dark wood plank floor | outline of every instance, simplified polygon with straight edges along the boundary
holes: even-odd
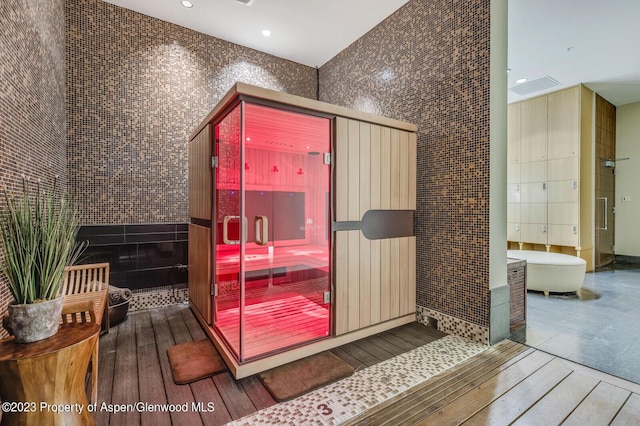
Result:
[[[272,405],[276,403],[256,376],[250,377],[236,381],[228,371],[188,385],[176,385],[173,381],[166,352],[167,348],[180,343],[205,338],[205,334],[188,307],[184,305],[176,305],[165,308],[130,313],[126,321],[111,329],[111,333],[100,336],[100,349],[98,394],[99,404],[95,414],[98,425],[213,425],[221,425]],[[445,336],[436,330],[414,323],[336,348],[333,352],[357,369],[369,366]],[[201,402],[205,405],[212,403],[213,411],[160,412],[129,410],[122,412],[108,412],[100,409],[103,402],[114,411],[126,409],[126,404],[170,404],[181,405]]]
[[[505,341],[443,373],[379,405],[349,421],[350,425],[513,425],[640,425],[640,386],[511,341]]]

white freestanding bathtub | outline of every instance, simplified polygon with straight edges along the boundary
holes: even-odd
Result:
[[[529,250],[508,250],[507,254],[508,258],[522,259],[527,261],[527,273],[526,278],[528,290],[532,290],[543,291],[547,296],[549,292],[558,292],[563,293],[576,291],[582,287],[586,270],[586,261],[578,257],[564,254]]]

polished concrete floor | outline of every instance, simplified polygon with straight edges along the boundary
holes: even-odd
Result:
[[[581,296],[553,294],[549,297],[537,292],[528,292],[527,301],[527,325],[512,332],[512,339],[552,354],[640,384],[640,265],[631,266],[615,264],[595,272],[586,274]]]

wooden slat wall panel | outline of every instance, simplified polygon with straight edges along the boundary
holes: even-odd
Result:
[[[349,313],[348,330],[350,331],[357,330],[360,326],[360,305],[361,301],[360,288],[360,231],[348,231],[348,251],[342,254],[338,253],[338,256],[342,255],[348,258],[348,289],[349,287],[348,306]]]
[[[381,249],[380,261],[381,293],[380,316],[380,321],[385,321],[391,319],[391,295],[392,291],[391,272],[391,265],[389,261],[381,261],[384,259],[391,259],[391,239],[385,239],[380,241]]]
[[[380,205],[382,210],[387,210],[391,209],[391,142],[391,129],[384,127],[381,130],[381,151],[380,155],[381,159],[380,170],[381,192],[381,203]]]
[[[371,324],[375,324],[381,322],[381,240],[372,240],[370,243],[370,258],[369,262],[370,268],[370,286]]]
[[[411,312],[410,307],[408,306],[410,298],[409,295],[410,288],[409,279],[409,269],[406,264],[409,257],[409,242],[408,238],[398,238],[399,250],[398,267],[400,271],[399,276],[399,299],[398,303],[399,307],[399,314],[402,315]]]
[[[348,221],[358,221],[361,219],[360,210],[360,201],[358,193],[360,186],[359,182],[360,178],[360,142],[359,138],[360,130],[359,122],[353,120],[349,120],[348,125],[348,194]]]
[[[368,210],[416,210],[416,187],[417,167],[416,163],[417,147],[417,138],[415,133],[398,130],[337,117],[336,122],[336,216],[336,221],[359,221]]]
[[[381,163],[383,162],[381,154],[381,126],[371,125],[371,137],[370,164],[371,170],[370,177],[371,181],[370,188],[370,208],[373,210],[381,210],[381,197],[382,193],[381,186]]]
[[[210,293],[211,277],[211,229],[193,224],[189,224],[189,296],[193,304],[200,312],[203,317],[210,323],[211,321],[211,297]]]
[[[399,308],[400,274],[400,238],[393,238],[391,241],[391,250],[389,259],[390,265],[390,286],[391,290],[390,294],[389,311],[390,317],[393,318],[398,317],[400,312]]]
[[[352,331],[415,312],[416,286],[415,259],[416,241],[415,237],[408,237],[377,240],[369,240],[359,231],[341,231],[336,233],[336,262],[335,266],[336,276],[336,304],[335,309],[336,335]]]
[[[405,210],[409,210],[409,168],[410,170],[409,161],[409,133],[399,131],[399,160],[398,158],[399,164],[399,208]]]
[[[336,182],[334,186],[335,196],[335,215],[336,221],[348,221],[348,184],[349,180],[348,175],[349,154],[348,143],[348,120],[339,116],[336,120],[336,135],[334,161],[335,163],[335,178]]]
[[[283,153],[274,151],[260,150],[248,147],[245,151],[245,183],[249,188],[253,185],[260,187],[265,187],[274,184],[279,186],[305,188],[309,187],[309,179],[314,176],[312,167],[317,167],[318,163],[322,164],[322,160],[320,156],[311,157],[305,154],[293,153]],[[274,172],[273,167],[278,166],[279,172]],[[302,174],[298,173],[301,168]]]
[[[211,220],[212,183],[211,166],[212,124],[208,124],[189,144],[189,174],[188,178],[189,196],[189,213],[190,217]]]
[[[409,140],[408,165],[408,183],[409,187],[408,200],[408,210],[416,210],[416,196],[417,174],[417,137],[416,133],[408,133]]]
[[[335,178],[336,221],[359,221],[368,210],[416,210],[416,167],[417,139],[414,133],[344,118],[336,118]],[[336,235],[336,282],[335,333],[342,334],[415,312],[416,287],[415,256],[415,237],[369,240],[359,231],[338,231]]]
[[[359,328],[363,328],[371,324],[371,268],[370,258],[371,252],[371,241],[366,238],[358,231],[360,253],[359,254],[359,300],[360,304],[359,321]]]
[[[359,123],[359,147],[360,151],[359,156],[359,168],[360,176],[358,193],[359,197],[359,216],[358,221],[371,207],[371,175],[376,171],[371,168],[371,126],[367,123]]]
[[[349,279],[348,258],[343,254],[348,253],[348,232],[335,232],[335,248],[336,252],[334,268],[335,270],[335,296],[334,300],[335,306],[334,308],[335,334],[338,335],[348,332],[349,316],[349,285],[348,287]]]
[[[391,129],[390,141],[391,145],[391,150],[390,163],[391,168],[390,172],[391,190],[391,202],[390,209],[395,210],[400,209],[400,175],[401,171],[400,154],[400,145],[399,140],[400,132],[395,129]]]

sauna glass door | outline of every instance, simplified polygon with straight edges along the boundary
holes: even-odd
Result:
[[[216,238],[216,276],[218,293],[215,299],[214,325],[241,362],[328,336],[330,328],[330,280],[329,205],[330,165],[325,163],[325,154],[330,152],[330,119],[243,102],[217,125],[219,158],[216,205],[218,232],[222,237]],[[225,123],[227,119],[239,125],[239,137],[222,138],[223,134],[236,126]],[[239,185],[221,182],[223,171],[229,171]],[[228,159],[233,166],[222,164]]]
[[[595,215],[596,229],[595,242],[596,268],[602,267],[611,264],[614,260],[615,256],[614,252],[615,220],[614,210],[615,192],[615,162],[612,160],[600,158],[596,181],[596,206]]]

